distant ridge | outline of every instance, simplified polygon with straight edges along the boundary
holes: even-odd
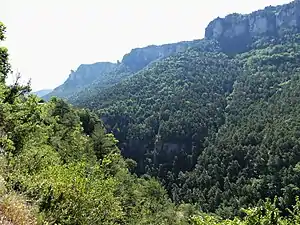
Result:
[[[42,97],[53,91],[52,89],[41,89],[43,90],[39,90],[32,93],[35,94],[39,97]]]

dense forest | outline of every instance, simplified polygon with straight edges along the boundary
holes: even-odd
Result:
[[[80,66],[76,71],[72,71],[66,82],[41,99],[30,91],[30,84],[15,83],[8,85],[5,78],[12,73],[8,60],[8,49],[0,47],[0,224],[135,224],[250,225],[258,224],[267,225],[272,224],[293,225],[300,224],[300,68],[300,23],[295,18],[300,12],[300,1],[295,1],[282,6],[271,7],[246,15],[234,14],[214,20],[207,26],[205,39],[136,49],[125,55],[121,62],[111,63],[105,62]],[[0,23],[0,41],[5,39],[5,26]]]
[[[278,27],[278,32],[270,32],[267,27],[265,31],[258,34],[254,28],[245,31],[252,38],[244,40],[244,34],[225,33],[214,37],[214,20],[206,30],[206,39],[199,41],[197,45],[184,51],[155,62],[126,79],[110,87],[91,88],[68,100],[73,104],[94,110],[102,119],[107,129],[112,132],[119,141],[119,147],[123,156],[134,160],[137,164],[134,171],[138,176],[147,175],[157,178],[163,184],[172,200],[176,203],[182,202],[196,204],[202,211],[215,213],[227,219],[241,214],[240,208],[254,206],[262,199],[279,197],[278,206],[282,211],[295,205],[295,197],[299,195],[299,175],[297,171],[300,160],[298,137],[298,110],[299,50],[300,44],[298,31],[292,27]],[[273,24],[272,14],[297,7],[299,2],[277,7],[269,7],[245,16],[236,14],[225,17],[221,22],[231,32],[235,31],[234,26],[242,21],[266,18],[267,23]]]
[[[131,173],[135,164],[133,160],[123,158],[117,146],[118,142],[111,133],[106,132],[103,123],[96,114],[86,109],[76,109],[61,99],[53,98],[46,103],[34,94],[30,94],[30,84],[23,85],[18,82],[19,78],[11,85],[6,84],[5,79],[11,71],[8,62],[8,53],[6,48],[1,47],[0,74],[1,74],[0,103],[1,132],[0,143],[1,148],[0,159],[0,223],[7,225],[54,224],[164,224],[251,224],[262,221],[270,220],[284,224],[297,224],[300,220],[299,214],[300,202],[296,202],[289,217],[280,216],[276,203],[266,202],[258,208],[249,209],[243,219],[223,220],[219,217],[200,212],[195,205],[187,204],[174,204],[169,198],[165,190],[158,181],[149,177],[139,178]],[[4,39],[5,27],[0,23],[0,40]]]
[[[0,166],[0,220],[1,224],[27,225],[32,224],[187,224],[188,220],[196,211],[193,206],[185,205],[175,205],[170,201],[164,188],[152,178],[139,178],[129,172],[135,163],[131,160],[126,160],[120,155],[120,151],[117,147],[117,141],[112,134],[106,132],[102,122],[95,114],[85,109],[76,109],[62,100],[55,98],[46,103],[35,95],[29,94],[31,86],[19,84],[17,80],[13,85],[7,85],[4,80],[10,72],[7,49],[1,46],[0,75],[1,73],[0,104],[1,131],[0,143],[1,149]],[[4,39],[5,26],[0,23],[0,39]]]
[[[174,202],[178,203],[183,202],[197,204],[200,209],[206,212],[214,212],[227,219],[240,214],[240,208],[253,206],[262,199],[279,197],[279,206],[282,210],[295,204],[295,197],[299,195],[299,175],[298,170],[300,159],[298,136],[299,122],[299,53],[298,35],[291,35],[274,43],[259,43],[259,47],[233,57],[229,57],[222,53],[204,52],[198,49],[192,49],[161,61],[126,80],[108,89],[98,90],[98,97],[90,101],[75,102],[78,106],[92,108],[101,116],[108,130],[113,132],[118,140],[123,156],[133,159],[138,163],[134,173],[141,175],[145,174],[156,177],[162,182]]]

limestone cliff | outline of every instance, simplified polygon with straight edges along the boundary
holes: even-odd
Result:
[[[228,52],[245,51],[249,46],[253,40],[266,36],[271,37],[278,37],[282,36],[288,32],[298,32],[300,28],[300,0],[296,0],[288,4],[277,6],[269,6],[262,10],[259,10],[249,14],[244,15],[235,13],[229,15],[224,18],[217,18],[210,22],[205,31],[205,39],[215,39],[219,41],[223,49]]]
[[[198,45],[199,41],[200,40],[197,40],[193,41],[185,41],[181,42],[162,45],[151,45],[146,47],[133,49],[127,54],[123,56],[122,63],[123,63],[127,66],[133,71],[135,72],[140,70],[152,62],[156,60],[162,59],[176,53],[185,51],[186,50],[190,47],[194,47]]]
[[[73,94],[78,91],[89,85],[90,85],[98,79],[99,79],[106,74],[114,69],[117,65],[118,64],[107,62],[97,62],[99,63],[89,64],[84,64],[80,65],[76,71],[71,70],[71,71],[67,80],[61,85],[57,87],[50,93],[42,97],[46,100],[49,100],[51,96],[55,96],[66,99]]]

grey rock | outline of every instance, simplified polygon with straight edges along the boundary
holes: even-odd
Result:
[[[224,18],[217,18],[210,22],[207,27],[205,31],[205,38],[218,40],[224,46],[229,44],[233,45],[240,41],[245,45],[249,44],[253,39],[259,37],[272,36],[277,37],[282,35],[286,32],[298,32],[300,29],[300,0],[296,0],[290,3],[278,6],[271,6],[264,8],[266,9],[256,11],[252,13],[244,15],[235,13],[229,15]],[[246,38],[248,42],[244,43]]]

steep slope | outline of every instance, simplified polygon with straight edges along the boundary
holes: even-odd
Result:
[[[201,41],[199,40],[196,40],[192,41],[185,41],[176,43],[166,44],[158,46],[156,45],[152,45],[142,48],[136,48],[132,50],[131,51],[131,52],[123,56],[122,63],[129,67],[131,71],[136,72],[144,68],[152,62],[159,60],[180,52],[183,52],[189,48],[198,46],[200,44],[201,46]]]
[[[226,95],[230,94],[234,80],[239,72],[234,60],[230,59],[223,54],[215,53],[204,53],[197,49],[192,49],[168,58],[136,74],[131,78],[99,93],[98,98],[85,102],[82,106],[100,110],[98,112],[106,124],[108,129],[113,131],[119,141],[124,156],[132,158],[138,162],[137,173],[141,174],[145,173],[160,177],[167,185],[173,183],[180,171],[191,170],[195,163],[205,137],[224,123],[224,110],[226,106]]]
[[[289,4],[264,9],[247,15],[233,14],[222,19],[218,18],[210,23],[206,30],[206,38],[198,43],[208,43],[213,40],[216,51],[220,51],[219,44],[223,53],[209,53],[209,49],[194,48],[154,63],[116,85],[77,97],[74,103],[97,111],[104,121],[108,129],[113,132],[120,141],[120,147],[124,156],[132,158],[138,162],[136,173],[156,176],[160,179],[176,202],[184,201],[199,204],[202,210],[209,212],[216,212],[225,217],[230,217],[239,213],[241,207],[253,206],[262,199],[280,197],[280,209],[290,208],[295,202],[295,197],[299,195],[299,170],[300,152],[298,140],[299,106],[298,96],[299,78],[299,30],[300,1],[295,1]]]
[[[182,52],[192,47],[198,47],[208,40],[218,40],[222,51],[227,54],[233,54],[244,52],[257,47],[265,41],[270,42],[280,38],[284,38],[288,33],[298,33],[300,26],[300,1],[296,0],[291,3],[279,6],[270,6],[247,15],[242,15],[237,13],[229,15],[224,18],[218,18],[209,23],[205,31],[205,40],[187,41],[157,46],[153,45],[142,48],[138,48],[134,49],[129,53],[124,56],[121,62],[110,69],[104,71],[100,68],[96,67],[92,76],[87,79],[80,71],[73,75],[71,74],[68,80],[61,86],[56,89],[51,95],[65,98],[73,103],[86,101],[96,98],[99,90],[113,85],[141,70],[150,64],[177,53]],[[84,96],[93,96],[93,98],[86,97]],[[93,65],[85,67],[93,67]]]
[[[221,47],[224,52],[229,53],[243,52],[249,50],[251,47],[252,43],[259,39],[266,38],[271,39],[283,37],[287,34],[300,32],[300,1],[296,0],[290,3],[278,6],[270,6],[246,15],[236,13],[228,15],[224,18],[217,18],[209,23],[205,31],[205,38],[217,40],[220,42]]]
[[[6,49],[0,47],[0,73],[1,77],[0,86],[0,115],[1,121],[0,136],[0,224],[28,225],[47,224],[51,225],[58,224],[70,225],[79,224],[107,225],[118,224],[146,225],[150,224],[157,225],[169,224],[188,225],[189,216],[195,213],[193,206],[176,207],[168,198],[166,192],[158,182],[151,178],[147,179],[139,178],[129,172],[130,167],[133,163],[129,160],[125,161],[116,145],[117,141],[112,134],[106,132],[102,123],[96,115],[85,109],[76,109],[62,100],[55,98],[46,103],[40,104],[40,98],[33,94],[29,94],[30,88],[16,83],[8,85],[4,82],[9,72],[8,54]],[[0,45],[4,38],[5,27],[0,22]]]
[[[198,48],[193,48],[162,60],[157,61],[121,82],[117,81],[125,70],[113,70],[118,73],[113,77],[118,84],[100,89],[98,98],[93,102],[81,102],[100,113],[110,129],[120,137],[123,154],[136,158],[139,164],[136,171],[161,178],[175,202],[192,202],[209,215],[199,211],[191,204],[174,205],[158,181],[148,176],[138,177],[131,172],[136,164],[131,160],[123,158],[117,146],[118,142],[111,133],[107,133],[101,120],[93,113],[85,109],[77,109],[60,99],[54,98],[49,102],[41,104],[41,99],[28,93],[31,88],[17,84],[7,85],[4,81],[10,70],[7,49],[0,47],[0,223],[11,224],[82,224],[187,225],[244,225],[265,224],[300,225],[300,219],[300,93],[300,36],[291,34],[271,41],[267,39],[259,40],[253,46],[251,51],[231,57],[219,52],[206,52]],[[233,217],[236,213],[243,216],[225,220],[210,213],[215,212],[224,217]],[[0,22],[0,42],[4,40],[5,27]],[[247,205],[252,207],[241,214],[239,210]],[[266,196],[274,200],[263,202]],[[194,166],[199,155],[195,170],[190,171]]]
[[[115,68],[87,87],[67,99],[77,106],[90,108],[100,115],[109,131],[113,132],[118,139],[123,156],[134,159],[137,163],[135,171],[138,175],[148,175],[157,177],[162,181],[173,200],[178,203],[183,201],[197,204],[204,211],[217,213],[226,218],[241,215],[240,208],[255,206],[266,198],[279,199],[278,206],[285,216],[295,203],[295,197],[300,195],[299,171],[300,153],[299,133],[300,125],[299,120],[300,57],[299,52],[300,0],[289,4],[266,8],[247,15],[233,14],[222,19],[218,18],[210,23],[206,29],[206,38],[195,42],[191,45],[184,43],[178,52],[176,45],[152,46],[134,50],[123,58],[122,62]]]
[[[69,103],[91,101],[92,104],[93,98],[94,99],[98,97],[98,91],[99,93],[102,89],[110,87],[114,85],[131,76],[133,73],[131,69],[122,63],[119,63],[114,69],[107,73],[99,77],[91,84],[77,91],[72,93],[67,99]]]
[[[93,108],[97,108],[99,105],[97,100],[103,89],[108,88],[134,75],[145,68],[153,66],[158,62],[170,56],[175,55],[179,53],[187,51],[189,49],[194,48],[204,52],[220,52],[220,48],[216,41],[210,40],[196,40],[192,41],[189,41],[163,45],[159,46],[152,45],[144,48],[140,48],[134,49],[128,54],[124,56],[121,63],[115,69],[99,79],[92,84],[85,88],[81,91],[75,93],[67,99],[69,102],[76,105],[88,105],[85,103],[89,103],[89,107]]]
[[[210,48],[211,42],[204,43],[200,40],[194,40],[162,45],[152,45],[142,48],[138,48],[134,49],[123,57],[122,61],[115,64],[111,63],[104,63],[102,62],[90,65],[81,65],[76,72],[71,73],[65,83],[58,87],[51,93],[43,98],[47,100],[52,96],[60,97],[66,99],[71,102],[86,101],[80,98],[87,96],[93,95],[97,96],[97,92],[101,89],[111,86],[123,80],[151,64],[177,53],[182,52],[192,47]]]
[[[188,202],[197,202],[203,210],[213,212],[215,211],[226,217],[236,214],[240,208],[253,205],[261,199],[280,197],[279,206],[283,209],[294,205],[295,197],[300,195],[300,175],[299,171],[300,153],[299,131],[300,127],[300,113],[299,109],[300,99],[299,95],[300,91],[300,41],[295,41],[256,50],[237,56],[243,68],[243,74],[236,79],[233,92],[228,98],[228,104],[226,108],[226,122],[217,133],[208,140],[207,146],[200,156],[195,170],[181,177],[182,183],[174,189],[178,199],[183,199]]]

